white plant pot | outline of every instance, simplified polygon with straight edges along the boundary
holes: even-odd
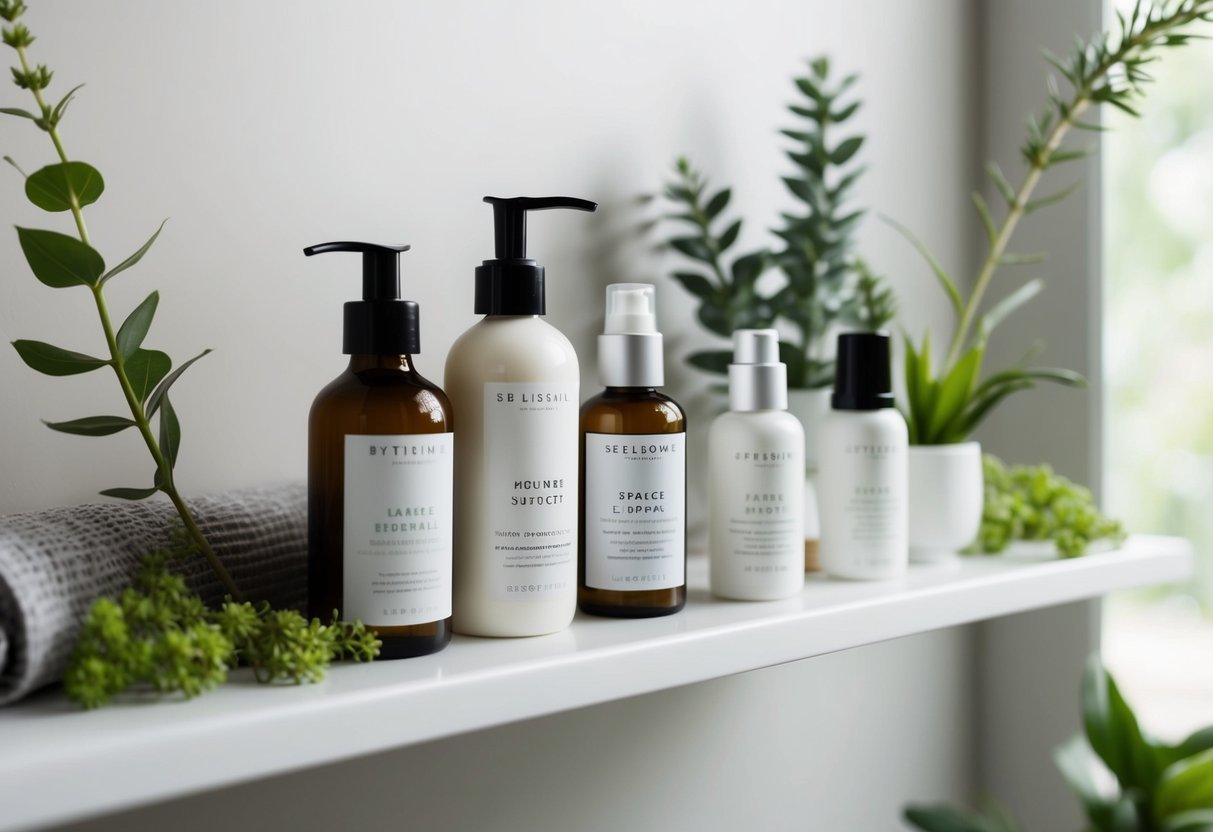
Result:
[[[820,528],[817,496],[817,440],[818,428],[823,418],[830,410],[831,388],[810,389],[792,389],[788,391],[789,410],[800,421],[805,433],[806,480],[804,494],[805,572],[820,571],[820,566],[817,551]]]
[[[909,450],[909,533],[910,561],[916,563],[931,563],[950,558],[974,541],[980,529],[984,495],[980,444],[975,441],[932,446],[911,446]]]

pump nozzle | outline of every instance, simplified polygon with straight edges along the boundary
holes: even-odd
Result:
[[[526,259],[526,219],[528,211],[563,208],[593,212],[597,209],[597,203],[577,198],[556,196],[535,198],[527,197],[504,198],[485,196],[482,201],[493,205],[495,234],[495,259]]]
[[[419,352],[419,310],[416,302],[401,300],[399,254],[410,249],[410,245],[389,246],[363,242],[342,241],[320,244],[304,248],[305,256],[333,252],[354,252],[363,254],[363,299],[344,304],[344,353],[349,354],[411,355]]]
[[[598,207],[595,202],[569,197],[525,197],[505,198],[485,196],[484,201],[494,207],[495,259],[485,261],[476,270],[475,312],[479,314],[500,315],[544,315],[546,310],[543,267],[526,256],[526,216],[528,211],[564,208],[593,212]]]

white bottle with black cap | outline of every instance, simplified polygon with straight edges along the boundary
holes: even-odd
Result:
[[[899,577],[906,571],[908,560],[908,431],[903,417],[894,407],[890,368],[889,337],[884,333],[842,333],[838,339],[836,374],[831,411],[822,422],[818,437],[820,533],[820,559],[823,570],[834,577],[864,580],[879,580]]]
[[[799,421],[787,411],[787,366],[779,361],[779,337],[774,329],[761,330],[739,330],[734,333],[734,361],[729,367],[729,410],[714,421],[709,434],[710,500],[710,589],[715,596],[740,600],[775,600],[799,594],[804,583],[803,546],[804,431]]]

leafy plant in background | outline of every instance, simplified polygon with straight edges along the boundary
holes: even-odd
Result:
[[[1081,697],[1085,739],[1077,735],[1054,751],[1054,761],[1084,809],[1091,830],[1098,832],[1208,832],[1213,829],[1213,725],[1195,733],[1176,745],[1153,740],[1141,730],[1135,715],[1096,656],[1092,658],[1084,674]],[[1000,809],[972,812],[945,805],[907,806],[904,819],[925,832],[1017,832],[1019,826]]]
[[[983,456],[984,502],[982,521],[976,548],[990,554],[1002,552],[1012,541],[1051,541],[1061,557],[1077,557],[1085,554],[1089,545],[1097,541],[1107,541],[1116,547],[1124,542],[1126,535],[1121,523],[1103,515],[1095,505],[1090,490],[1054,472],[1050,465],[1008,467],[994,455]]]
[[[697,271],[678,271],[672,276],[699,301],[698,319],[710,331],[728,339],[737,328],[767,328],[785,320],[796,333],[796,342],[781,341],[781,359],[787,364],[790,387],[806,389],[829,386],[834,375],[826,337],[832,325],[843,325],[875,331],[893,318],[896,309],[893,294],[854,253],[854,233],[864,211],[847,209],[848,196],[864,169],[853,161],[865,140],[854,134],[833,143],[830,129],[849,120],[861,106],[858,100],[842,100],[857,78],[854,74],[830,86],[828,61],[822,57],[809,63],[809,75],[794,80],[803,100],[788,109],[801,120],[798,128],[781,131],[797,144],[786,153],[796,167],[795,175],[783,177],[788,190],[803,207],[803,213],[785,213],[776,234],[784,245],[780,250],[760,249],[725,261],[740,234],[744,221],[724,217],[732,195],[729,187],[710,194],[706,177],[683,157],[676,162],[674,180],[665,187],[665,196],[681,209],[670,217],[691,227],[691,233],[670,238],[668,244],[699,266]],[[688,356],[689,364],[711,373],[726,373],[732,355],[728,348],[699,351]],[[782,286],[767,294],[759,289],[759,279],[773,266],[783,272]]]
[[[293,612],[240,604],[240,592],[216,555],[179,492],[174,475],[181,438],[181,424],[168,396],[171,387],[192,364],[211,351],[207,349],[174,369],[168,354],[142,347],[160,301],[155,290],[115,330],[104,292],[109,281],[139,263],[160,235],[163,225],[134,253],[110,269],[92,244],[82,210],[104,194],[104,178],[94,166],[69,158],[58,129],[80,85],[52,104],[45,94],[54,76],[48,66],[31,64],[26,51],[36,38],[20,20],[27,8],[21,0],[0,0],[3,42],[16,51],[20,65],[12,69],[14,84],[32,94],[37,109],[0,108],[1,113],[28,120],[48,135],[59,161],[26,175],[12,158],[5,157],[25,178],[25,195],[34,205],[50,213],[71,212],[77,237],[48,230],[17,227],[19,242],[32,273],[43,284],[54,289],[87,287],[96,308],[107,350],[102,358],[34,340],[17,340],[12,344],[28,367],[51,376],[77,375],[108,367],[115,375],[129,416],[95,416],[46,424],[55,431],[82,436],[106,436],[135,428],[155,464],[152,487],[107,489],[102,495],[138,501],[159,492],[166,495],[178,513],[190,551],[203,555],[229,594],[229,600],[219,612],[206,611],[197,596],[187,595],[178,577],[165,574],[166,560],[160,559],[139,577],[145,593],[128,593],[119,604],[103,599],[94,604],[69,668],[69,692],[85,705],[97,705],[126,686],[146,682],[156,689],[196,693],[213,686],[222,666],[234,656],[252,662],[261,680],[316,678],[315,667],[328,664],[329,654],[315,647],[316,639],[347,637]],[[379,644],[356,623],[348,628],[348,637],[367,649],[353,651],[356,658],[371,658]],[[114,646],[120,635],[139,657],[137,670]],[[154,625],[158,635],[144,635]]]
[[[982,304],[994,276],[1001,266],[1039,263],[1042,255],[1011,253],[1007,248],[1021,218],[1067,197],[1075,185],[1032,199],[1043,174],[1052,167],[1088,156],[1090,149],[1064,149],[1063,141],[1072,129],[1101,130],[1098,125],[1081,120],[1091,106],[1107,103],[1135,116],[1134,104],[1151,78],[1144,69],[1166,48],[1180,46],[1197,36],[1187,31],[1193,24],[1213,19],[1213,0],[1179,0],[1155,5],[1139,2],[1128,17],[1120,15],[1116,33],[1102,33],[1086,43],[1080,41],[1068,60],[1047,56],[1069,88],[1064,95],[1055,77],[1050,77],[1047,106],[1041,116],[1030,119],[1021,155],[1027,167],[1019,187],[1013,187],[995,162],[987,166],[988,175],[1006,206],[1001,223],[978,191],[971,196],[987,237],[988,247],[966,299],[942,265],[910,231],[891,221],[926,259],[950,301],[958,321],[950,343],[937,367],[932,359],[929,331],[918,346],[905,338],[905,412],[912,444],[946,444],[964,441],[991,411],[1008,396],[1046,380],[1074,387],[1085,383],[1081,376],[1069,370],[1031,366],[1034,351],[1016,366],[981,377],[988,338],[999,323],[1038,294],[1045,284],[1039,279],[1031,280],[984,311]]]

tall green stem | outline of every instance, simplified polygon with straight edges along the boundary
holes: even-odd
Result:
[[[125,359],[118,347],[115,333],[103,292],[103,286],[99,283],[90,287],[105,337],[110,357],[110,364],[117,378],[132,418],[156,465],[160,480],[159,488],[167,495],[180,517],[191,540],[208,562],[229,595],[238,600],[242,597],[236,585],[197,524],[184,500],[177,491],[173,477],[172,465],[159,446],[142,402],[135,392],[126,370]],[[67,164],[69,159],[55,125],[50,122],[51,109],[44,100],[40,87],[33,85],[31,91],[38,105],[48,133],[62,163]],[[69,194],[71,210],[81,241],[86,245],[91,245],[78,196],[70,179],[65,174],[65,185]],[[28,76],[30,68],[24,48],[18,48],[17,52],[23,68]]]

